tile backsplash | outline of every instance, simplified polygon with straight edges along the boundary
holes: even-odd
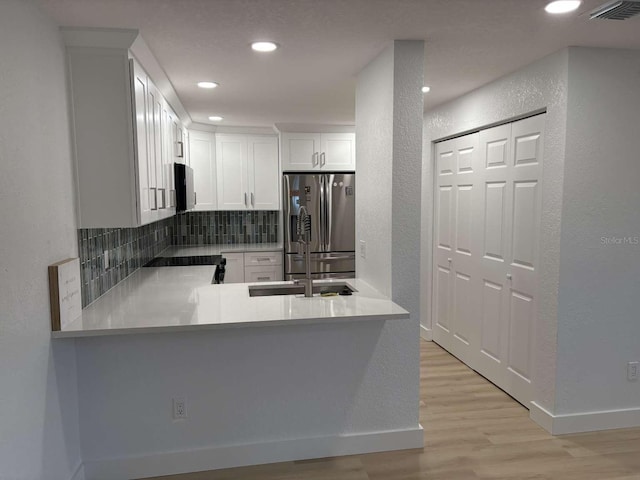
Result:
[[[78,229],[78,242],[81,270],[82,286],[81,290],[83,307],[88,305],[150,260],[171,244],[171,234],[173,227],[174,217],[137,228],[87,229]],[[104,251],[108,251],[110,268],[105,271]]]
[[[170,245],[233,244],[246,243],[250,244],[278,242],[279,211],[208,211],[206,212],[189,212],[137,228],[83,229],[78,230],[78,245],[81,267],[82,289],[82,307],[87,306],[149,261]],[[108,251],[110,268],[105,271],[104,251]]]
[[[221,211],[189,212],[175,216],[175,226],[172,241],[173,245],[229,244],[243,244],[270,243],[278,241],[278,227],[280,211],[255,211]]]

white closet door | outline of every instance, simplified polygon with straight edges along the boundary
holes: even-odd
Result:
[[[469,365],[474,362],[479,348],[480,328],[476,308],[479,302],[479,268],[480,262],[478,232],[481,225],[478,220],[481,208],[479,189],[479,133],[456,138],[454,151],[455,155],[453,191],[453,246],[451,267],[452,271],[452,353]]]
[[[481,327],[480,345],[478,361],[474,368],[498,386],[504,388],[504,373],[507,319],[507,302],[508,244],[509,239],[508,228],[508,216],[510,172],[509,164],[511,135],[511,125],[507,124],[479,132],[481,153],[480,157],[481,169],[480,173],[482,184],[480,202],[480,240],[481,249],[480,268],[481,272],[480,301],[477,311],[480,317]]]
[[[537,318],[538,302],[537,281],[539,265],[539,242],[542,201],[542,190],[541,186],[544,116],[540,115],[513,123],[510,162],[511,173],[508,218],[509,245],[508,286],[508,326],[506,331],[508,348],[505,353],[506,365],[504,389],[526,406],[532,399],[532,375],[534,339],[534,324]]]
[[[455,179],[455,152],[456,140],[450,140],[436,144],[435,176],[436,174],[434,219],[433,294],[433,317],[434,321],[433,330],[434,340],[447,350],[451,351],[452,335],[452,291],[453,281],[452,277],[453,245],[453,214],[454,210],[453,187]]]
[[[434,340],[525,405],[532,401],[532,376],[534,323],[537,316],[537,278],[541,204],[541,186],[544,114],[510,124],[436,144],[436,195],[435,202],[433,296]]]
[[[478,183],[479,159],[478,149],[479,135],[475,133],[437,144],[437,173],[436,224],[435,228],[436,248],[434,259],[436,267],[434,278],[435,293],[434,298],[435,340],[467,364],[473,364],[477,355],[480,331],[476,308],[479,292],[479,243],[478,232],[480,225],[478,219],[480,187]]]

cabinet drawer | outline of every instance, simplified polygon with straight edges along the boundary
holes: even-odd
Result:
[[[276,266],[249,266],[245,267],[245,282],[249,283],[258,282],[281,281],[283,277],[283,273],[281,264]]]
[[[245,267],[257,266],[282,265],[282,252],[249,252],[244,254],[244,263]]]

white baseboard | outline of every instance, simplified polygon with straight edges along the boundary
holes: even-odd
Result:
[[[537,403],[532,401],[530,405],[530,418],[536,423],[550,433],[553,433],[553,415]]]
[[[71,480],[85,480],[84,468],[82,462],[79,462],[74,471],[70,479]]]
[[[211,470],[270,463],[397,450],[423,448],[424,442],[422,425],[412,429],[307,438],[220,447],[178,452],[168,452],[144,456],[84,461],[85,480],[122,480]]]
[[[602,411],[589,412],[559,415],[554,415],[536,403],[532,401],[530,411],[530,418],[552,434],[557,435],[614,429],[640,427],[640,408]]]
[[[425,340],[428,341],[433,341],[432,330],[422,325],[420,325],[420,337]]]

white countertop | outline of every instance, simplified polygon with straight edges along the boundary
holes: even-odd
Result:
[[[218,245],[170,246],[158,255],[160,257],[174,257],[189,256],[212,255],[217,255],[227,253],[254,252],[263,252],[282,251],[284,246],[280,243],[265,243],[261,244],[222,244]]]
[[[334,280],[347,283],[357,290],[352,296],[312,297],[288,295],[279,296],[249,297],[248,284],[210,284],[216,266],[189,266],[185,267],[160,267],[140,269],[83,310],[82,316],[61,331],[51,332],[54,338],[184,331],[220,328],[306,324],[327,322],[408,319],[409,313],[379,293],[361,279]]]

